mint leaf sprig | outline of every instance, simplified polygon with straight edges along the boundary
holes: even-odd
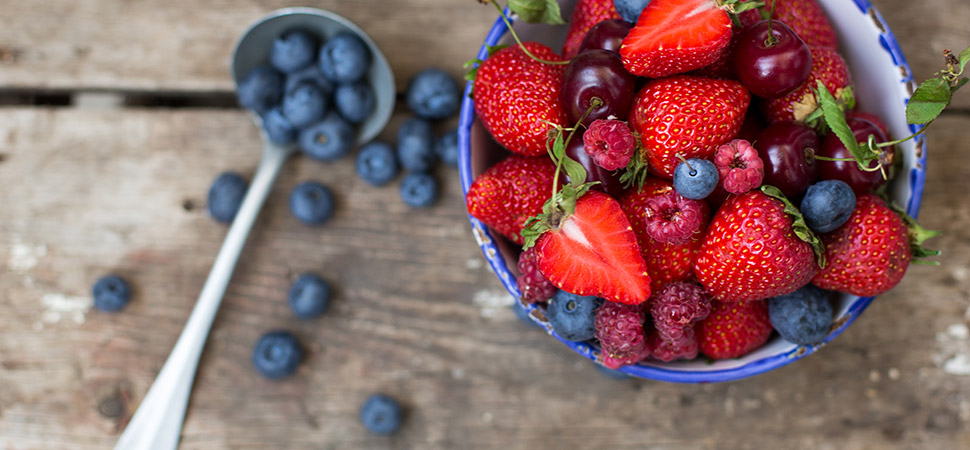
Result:
[[[970,80],[962,75],[970,59],[970,46],[955,57],[950,49],[944,50],[945,68],[918,86],[907,104],[906,111],[907,123],[911,125],[922,125],[919,131],[905,138],[883,142],[876,142],[874,136],[870,134],[865,141],[857,141],[846,121],[844,112],[837,101],[822,83],[818,83],[816,94],[825,123],[830,130],[838,137],[854,157],[861,171],[880,171],[883,177],[887,179],[887,167],[893,163],[886,148],[908,141],[924,133],[927,128],[943,111],[950,104],[953,94]]]

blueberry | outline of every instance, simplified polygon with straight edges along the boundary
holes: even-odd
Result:
[[[399,403],[393,398],[383,394],[372,394],[365,402],[360,411],[360,419],[365,428],[372,433],[380,435],[389,435],[396,431],[400,426],[402,421],[403,412]]]
[[[253,110],[261,115],[277,104],[282,99],[284,78],[281,73],[268,66],[260,66],[249,72],[239,83],[237,94],[240,104],[245,108]]]
[[[337,110],[344,119],[353,124],[357,124],[361,123],[369,117],[375,108],[376,102],[374,93],[370,86],[362,81],[358,83],[342,84],[337,87],[334,94],[334,101]]]
[[[263,127],[270,141],[280,145],[287,145],[296,141],[299,131],[286,117],[283,112],[281,107],[274,107],[263,115]]]
[[[333,216],[335,203],[333,195],[330,189],[319,183],[312,181],[306,181],[296,186],[292,191],[289,198],[289,204],[292,214],[299,220],[305,224],[310,225],[320,225],[326,222]]]
[[[94,307],[106,312],[115,312],[121,310],[129,303],[131,296],[131,289],[129,284],[123,279],[116,275],[107,275],[98,279],[93,286],[92,290]]]
[[[361,80],[368,70],[371,56],[366,44],[355,34],[348,32],[342,32],[335,35],[320,48],[318,64],[321,71],[328,80],[337,83],[351,83]]]
[[[457,167],[459,162],[458,130],[454,129],[438,138],[434,146],[434,150],[437,157],[446,164],[453,167]]]
[[[621,17],[627,22],[636,23],[642,11],[646,7],[650,0],[614,0],[614,4],[615,8]]]
[[[330,113],[322,120],[302,130],[299,135],[300,146],[304,153],[314,159],[326,161],[334,161],[346,155],[352,150],[356,137],[354,127],[335,113]]]
[[[774,297],[768,300],[770,322],[783,338],[790,342],[801,345],[807,345],[819,343],[828,333],[833,321],[833,309],[826,292],[813,285],[808,285],[790,294]]]
[[[434,136],[431,124],[427,121],[419,118],[413,117],[404,122],[397,131],[397,145],[398,159],[402,167],[406,170],[414,172],[427,172],[432,168],[436,158],[434,151]]]
[[[283,99],[281,108],[284,115],[295,128],[302,129],[310,125],[323,119],[328,106],[328,99],[316,84],[306,83],[297,86],[293,90],[287,91]]]
[[[683,197],[697,200],[705,198],[712,193],[719,181],[719,176],[716,166],[710,161],[704,159],[692,158],[684,162],[679,163],[675,169],[673,176],[673,185],[675,190]]]
[[[402,181],[400,189],[400,194],[403,201],[408,205],[415,208],[419,208],[431,206],[437,198],[438,192],[438,188],[437,183],[431,175],[426,173],[409,173]]]
[[[319,69],[315,64],[305,68],[286,76],[283,92],[290,92],[298,86],[302,84],[312,84],[318,87],[325,97],[329,97],[333,94],[334,88],[333,84],[323,76]]]
[[[807,225],[813,231],[820,233],[826,233],[834,230],[847,222],[856,205],[856,196],[847,183],[839,180],[825,180],[809,186],[801,202],[800,209]]]
[[[546,315],[554,331],[562,338],[571,341],[585,341],[593,338],[595,334],[594,329],[594,319],[596,310],[602,302],[599,298],[592,296],[581,296],[563,291],[557,291],[547,306]]]
[[[226,172],[219,175],[213,182],[208,192],[207,203],[209,213],[215,220],[225,223],[231,223],[239,210],[247,189],[247,182],[240,174],[233,172]]]
[[[429,68],[417,74],[410,80],[406,92],[406,103],[413,113],[423,118],[433,120],[446,118],[453,115],[457,112],[460,102],[460,89],[452,77],[442,70],[435,68]]]
[[[393,148],[387,143],[379,141],[374,141],[366,145],[361,149],[356,161],[356,169],[359,176],[368,183],[375,186],[381,186],[387,184],[397,175],[399,168]]]
[[[331,291],[329,284],[319,276],[311,273],[304,273],[298,277],[296,281],[292,284],[288,293],[288,301],[292,311],[297,317],[308,319],[317,317],[323,314],[328,307]]]
[[[317,48],[316,39],[306,31],[302,30],[290,30],[277,37],[273,42],[270,52],[270,62],[273,67],[284,73],[292,73],[311,65],[314,61]]]
[[[254,346],[252,357],[253,366],[268,379],[280,379],[295,373],[302,357],[302,351],[298,340],[292,333],[283,330],[269,331],[261,336]]]

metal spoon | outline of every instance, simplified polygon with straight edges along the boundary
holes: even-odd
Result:
[[[260,116],[250,113],[260,131],[264,147],[259,165],[240,208],[229,230],[192,312],[170,355],[115,446],[115,450],[165,450],[177,448],[188,402],[199,359],[217,311],[250,230],[283,164],[298,148],[294,145],[281,146],[270,142],[263,130]],[[393,110],[396,93],[393,75],[385,58],[370,38],[358,27],[343,17],[326,11],[310,8],[288,8],[275,11],[252,25],[238,41],[232,57],[232,75],[236,85],[253,68],[267,63],[272,41],[287,30],[299,27],[324,38],[343,30],[352,31],[362,38],[371,51],[372,60],[367,79],[375,91],[376,107],[371,117],[358,127],[358,145],[371,140],[383,129]]]

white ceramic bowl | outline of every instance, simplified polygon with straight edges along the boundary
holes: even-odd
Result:
[[[914,87],[911,71],[892,33],[880,15],[868,0],[818,0],[838,34],[841,53],[848,63],[854,82],[859,109],[879,114],[895,137],[907,136],[917,131],[918,127],[906,125],[905,105]],[[635,377],[685,383],[728,381],[748,377],[786,365],[811,353],[837,336],[858,317],[874,298],[841,295],[835,305],[835,326],[821,344],[814,346],[798,346],[775,336],[762,347],[740,358],[709,362],[703,358],[667,363],[649,360],[620,370]],[[475,177],[504,156],[506,152],[490,138],[475,115],[470,82],[466,88],[459,129],[461,186],[466,194]],[[924,181],[926,153],[924,141],[920,138],[897,146],[897,154],[903,157],[903,169],[893,181],[890,191],[892,199],[915,217],[919,209]],[[517,250],[513,244],[491,231],[477,219],[469,216],[474,235],[497,276],[512,295],[518,299],[516,259]],[[566,26],[535,25],[512,22],[521,39],[539,41],[555,49],[560,49],[566,32]],[[602,361],[596,344],[569,342],[557,337],[541,312],[531,305],[525,305],[532,319],[541,325],[552,335],[586,358]],[[513,43],[500,17],[486,37],[477,57],[484,60],[487,55],[486,46]],[[560,0],[564,15],[567,19],[575,1]]]

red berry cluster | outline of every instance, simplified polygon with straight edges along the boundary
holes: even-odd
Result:
[[[695,358],[699,352],[713,359],[740,357],[764,344],[772,334],[767,305],[770,298],[790,294],[811,283],[822,288],[860,295],[876,295],[898,284],[912,257],[906,222],[871,192],[892,178],[880,170],[864,171],[840,138],[821,125],[819,106],[826,102],[844,110],[848,127],[858,140],[887,141],[887,133],[878,116],[854,110],[851,75],[837,48],[834,31],[815,0],[775,0],[772,19],[762,21],[757,11],[742,12],[738,26],[711,0],[651,0],[634,24],[623,24],[609,0],[580,0],[572,17],[562,58],[546,46],[533,42],[503,48],[479,64],[473,92],[475,110],[486,128],[511,154],[477,178],[466,196],[469,213],[525,249],[519,261],[519,287],[526,302],[542,302],[557,288],[580,295],[594,295],[607,300],[595,313],[596,336],[605,366],[615,368],[650,358],[662,361]],[[706,199],[687,199],[674,188],[677,166],[691,159],[708,160],[717,168],[718,185]],[[830,231],[814,233],[815,224],[827,218],[802,217],[798,207],[803,196],[849,194],[848,207]],[[889,146],[869,167],[890,167],[895,153]],[[843,190],[810,189],[826,179],[847,185]]]

